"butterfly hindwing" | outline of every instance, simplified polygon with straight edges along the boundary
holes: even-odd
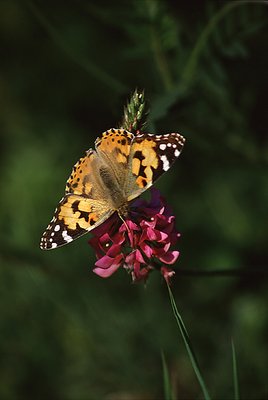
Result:
[[[102,223],[114,212],[110,210],[105,201],[100,201],[87,198],[72,194],[67,194],[59,203],[53,218],[42,236],[40,245],[41,249],[52,249],[66,244],[83,235]]]

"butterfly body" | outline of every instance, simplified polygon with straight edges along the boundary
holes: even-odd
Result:
[[[129,203],[150,187],[164,172],[168,170],[179,155],[185,142],[184,137],[176,133],[172,133],[165,135],[141,134],[135,135],[123,129],[110,129],[102,134],[95,142],[95,150],[89,149],[83,157],[76,163],[66,184],[65,195],[61,200],[50,223],[42,236],[40,245],[41,249],[52,249],[68,243],[93,229],[101,224],[115,212],[122,216],[126,215]]]

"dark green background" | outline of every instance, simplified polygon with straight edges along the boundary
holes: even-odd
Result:
[[[56,251],[42,252],[39,248],[39,239],[61,197],[72,166],[102,131],[118,125],[127,100],[135,88],[144,89],[151,111],[148,130],[155,133],[180,132],[187,138],[185,148],[177,164],[156,184],[176,213],[178,229],[182,234],[178,247],[181,252],[172,289],[187,327],[212,397],[216,399],[232,399],[231,337],[235,342],[242,399],[264,399],[268,397],[267,371],[268,367],[267,260],[268,148],[267,126],[268,52],[267,4],[234,2],[117,1],[10,1],[0,2],[0,116],[1,154],[0,239],[1,247],[0,292],[0,399],[117,399],[130,400],[163,398],[161,350],[165,353],[177,399],[198,399],[202,396],[173,317],[165,284],[158,273],[151,274],[147,287],[132,284],[123,269],[105,281],[91,272],[96,258],[85,237]],[[242,268],[238,277],[184,276],[179,270],[216,270]],[[250,276],[242,272],[251,267]]]

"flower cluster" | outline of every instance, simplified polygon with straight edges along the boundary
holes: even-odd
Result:
[[[176,243],[179,236],[180,236],[175,227],[175,217],[160,194],[159,190],[151,189],[151,197],[150,201],[139,199],[134,202],[130,207],[127,217],[122,221],[116,213],[100,226],[96,228],[92,231],[94,235],[90,240],[89,243],[96,251],[97,260],[95,264],[94,272],[101,277],[105,278],[110,276],[121,267],[125,268],[131,275],[133,282],[145,281],[152,270],[158,269],[169,284],[170,279],[175,273],[171,266],[175,263],[179,256],[179,252],[171,249]]]

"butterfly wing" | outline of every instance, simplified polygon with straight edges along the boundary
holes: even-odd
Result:
[[[126,196],[128,201],[133,200],[150,187],[162,174],[168,170],[180,154],[185,142],[185,138],[181,135],[177,133],[173,133],[162,135],[146,134],[136,135],[133,140],[129,157],[129,169],[127,181],[127,185],[125,189]]]
[[[89,150],[86,154],[86,156],[82,158],[76,163],[66,184],[65,195],[59,203],[55,211],[53,218],[42,236],[40,245],[41,249],[52,249],[66,244],[88,232],[106,220],[114,211],[105,194],[98,173],[101,166],[101,161],[95,151]]]

